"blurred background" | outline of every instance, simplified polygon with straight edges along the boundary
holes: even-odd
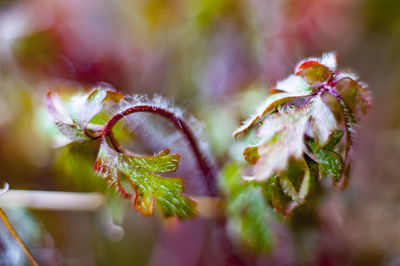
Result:
[[[7,208],[7,214],[41,265],[233,265],[245,262],[250,265],[338,265],[400,265],[400,185],[398,165],[400,157],[400,2],[396,0],[141,0],[130,1],[109,0],[0,0],[0,177],[8,182],[12,189],[44,190],[105,193],[110,203],[96,212],[47,211]],[[49,89],[73,91],[100,85],[113,87],[126,94],[159,94],[174,100],[175,104],[196,117],[217,166],[221,166],[242,156],[240,148],[233,141],[231,133],[247,115],[251,114],[275,82],[291,74],[298,59],[334,50],[339,56],[339,67],[352,69],[369,85],[374,97],[373,108],[358,129],[356,152],[349,187],[341,193],[333,191],[322,200],[320,206],[320,222],[295,240],[290,238],[270,256],[258,258],[247,255],[237,257],[229,255],[232,249],[219,222],[208,218],[198,218],[168,226],[158,217],[143,217],[105,187],[104,181],[92,172],[97,149],[90,145],[72,144],[62,147],[44,103],[44,97]],[[141,145],[133,145],[133,149],[149,154],[167,147],[183,155],[178,175],[185,177],[188,194],[203,195],[204,185],[200,173],[194,173],[195,163],[185,144],[163,121],[143,116],[160,129],[155,131],[142,126],[132,138]],[[7,231],[0,225],[0,265],[25,265],[25,257]],[[151,143],[147,143],[148,135],[156,136]],[[130,138],[126,137],[124,144],[130,145]]]

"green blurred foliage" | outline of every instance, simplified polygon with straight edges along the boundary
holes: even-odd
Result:
[[[270,252],[275,242],[273,230],[271,227],[271,221],[276,218],[272,209],[268,206],[263,194],[263,190],[262,185],[254,182],[246,182],[242,180],[241,171],[241,167],[236,164],[231,164],[226,166],[221,175],[221,187],[225,195],[225,210],[228,220],[228,230],[236,244],[249,252],[259,252],[263,253]]]

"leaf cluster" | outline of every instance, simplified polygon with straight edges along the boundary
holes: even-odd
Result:
[[[336,54],[328,53],[319,58],[311,58],[303,60],[296,66],[295,73],[284,80],[277,83],[276,88],[271,89],[271,94],[257,110],[256,114],[250,117],[232,134],[236,137],[258,124],[256,143],[246,147],[243,153],[245,160],[251,164],[250,172],[236,180],[241,188],[240,194],[255,194],[254,187],[258,188],[257,193],[262,196],[261,200],[281,216],[288,217],[299,207],[313,200],[319,194],[320,182],[324,179],[329,178],[335,187],[344,188],[347,184],[350,168],[353,145],[354,126],[366,113],[371,105],[371,96],[366,87],[353,73],[336,71]],[[247,204],[251,197],[243,197],[242,202],[232,206],[231,202],[240,201],[239,196],[231,191],[232,184],[227,185],[231,177],[225,173],[221,178],[226,181],[221,183],[225,193],[227,205],[232,207],[227,213],[229,219],[238,224],[245,223],[247,219],[244,213],[248,212]],[[250,243],[259,240],[258,235],[249,233],[243,228],[238,230],[243,240]],[[254,215],[266,212],[264,206],[254,212]],[[270,242],[264,239],[262,247]],[[253,231],[258,230],[254,222]],[[234,215],[242,212],[242,216]]]

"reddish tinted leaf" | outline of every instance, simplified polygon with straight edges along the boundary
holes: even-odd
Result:
[[[315,87],[319,86],[328,81],[331,79],[333,74],[331,70],[330,70],[325,66],[316,61],[310,60],[311,61],[306,61],[297,66],[295,72],[296,75],[300,75],[310,86]]]
[[[337,57],[335,52],[328,52],[330,53],[325,53],[320,57],[312,57],[301,60],[297,65],[295,69],[295,73],[296,73],[300,70],[302,65],[308,62],[315,62],[326,67],[331,71],[333,72],[336,71],[337,65]],[[308,64],[304,65],[305,66]]]
[[[247,147],[244,151],[243,155],[244,155],[245,160],[252,164],[255,164],[260,157],[259,153],[258,152],[258,148],[256,147]]]
[[[367,112],[370,108],[372,104],[372,96],[360,83],[353,79],[349,77],[343,77],[336,81],[335,87],[343,98],[343,100],[353,114],[354,118],[358,121],[364,116],[365,116]]]

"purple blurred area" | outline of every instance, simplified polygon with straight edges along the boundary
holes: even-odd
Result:
[[[290,74],[298,60],[311,56],[320,56],[323,52],[336,51],[339,57],[339,68],[351,68],[368,84],[374,97],[374,106],[357,130],[357,146],[349,186],[344,192],[332,191],[322,200],[319,208],[320,224],[295,240],[283,228],[281,242],[271,256],[258,258],[238,252],[232,256],[233,247],[224,231],[223,221],[206,218],[199,218],[166,226],[161,217],[142,217],[127,204],[117,202],[99,213],[34,211],[10,214],[19,223],[15,226],[24,232],[28,243],[41,265],[268,265],[381,265],[400,265],[400,176],[399,172],[400,150],[400,2],[395,0],[139,0],[132,1],[80,0],[0,0],[0,177],[8,182],[13,189],[50,190],[83,192],[108,191],[103,181],[92,173],[95,148],[76,145],[56,148],[55,131],[43,101],[47,90],[75,91],[105,83],[126,94],[144,93],[149,95],[158,94],[174,99],[176,105],[193,114],[203,125],[203,136],[217,165],[222,166],[235,157],[231,133],[244,117],[252,113],[276,82]],[[164,121],[143,116],[161,129],[150,133],[153,141],[146,143],[146,138],[135,136],[134,146],[128,137],[123,143],[149,154],[167,147],[183,156],[177,176],[183,176],[191,194],[203,195],[205,186],[186,145]],[[0,236],[0,265],[25,265],[17,246],[11,246],[14,255],[3,255],[10,247],[5,236]],[[109,231],[116,225],[122,225],[126,234],[117,241]]]

